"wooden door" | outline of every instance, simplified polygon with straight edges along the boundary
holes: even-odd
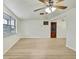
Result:
[[[56,31],[57,27],[56,24],[57,26],[56,22],[51,22],[51,38],[56,38]]]

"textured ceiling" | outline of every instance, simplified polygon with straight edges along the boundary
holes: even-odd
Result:
[[[44,19],[45,17],[45,19],[50,16],[51,16],[50,14],[41,16],[40,13],[41,12],[46,12],[43,10],[36,12],[34,12],[32,11],[41,7],[46,6],[37,0],[4,0],[4,4],[17,16],[22,19]],[[70,9],[75,8],[76,2],[75,4],[75,0],[64,0],[64,5],[67,5],[69,7],[65,10],[60,11],[58,10],[57,10],[52,13],[52,18],[53,17],[57,16],[69,10]]]

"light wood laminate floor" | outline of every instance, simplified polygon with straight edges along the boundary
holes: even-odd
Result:
[[[4,55],[4,59],[76,59],[76,55],[75,51],[73,51],[70,49],[64,46],[66,45],[65,40],[66,39],[20,39],[8,52]]]

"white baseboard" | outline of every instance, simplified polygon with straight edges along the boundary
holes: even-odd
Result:
[[[76,51],[76,49],[71,47],[67,45],[65,46],[74,51]]]

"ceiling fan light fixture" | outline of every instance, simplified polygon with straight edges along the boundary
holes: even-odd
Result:
[[[51,11],[52,9],[52,13],[53,12],[57,9],[54,7],[53,6],[50,11],[50,8],[46,8],[45,11],[45,12],[50,13],[51,13]]]
[[[50,13],[51,13],[51,11],[48,7],[47,9],[46,7],[45,12]]]
[[[52,7],[52,12],[53,12],[57,9],[55,7]]]

